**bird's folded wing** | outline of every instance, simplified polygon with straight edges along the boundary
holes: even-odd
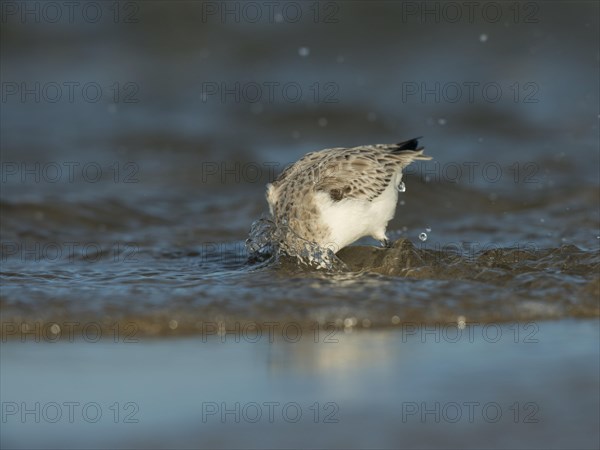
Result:
[[[377,163],[369,158],[358,155],[348,159],[328,161],[327,167],[322,167],[315,173],[316,177],[314,190],[328,193],[333,201],[340,201],[347,198],[367,201],[371,201],[379,196],[389,185],[396,170],[393,164],[386,165]]]

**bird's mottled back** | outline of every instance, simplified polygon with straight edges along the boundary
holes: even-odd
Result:
[[[273,183],[268,185],[267,198],[275,222],[290,227],[294,233],[306,240],[319,243],[335,238],[327,220],[323,216],[323,203],[338,205],[351,205],[355,208],[362,204],[367,209],[380,198],[393,182],[395,188],[401,180],[402,169],[415,160],[431,159],[423,154],[423,148],[418,146],[418,138],[396,144],[382,144],[362,146],[351,148],[333,148],[309,153],[292,165],[286,168]]]

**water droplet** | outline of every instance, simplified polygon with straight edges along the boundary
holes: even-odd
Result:
[[[480,42],[485,43],[488,39],[488,35],[484,33],[479,36],[479,38]]]
[[[178,326],[178,321],[173,319],[174,320],[170,320],[168,324],[169,328],[173,330],[177,328]]]
[[[431,233],[431,228],[429,227],[428,227],[424,230],[429,233],[430,231]]]
[[[404,182],[401,181],[397,187],[398,192],[404,192],[406,191],[406,187],[404,183]]]
[[[307,47],[300,47],[298,50],[299,55],[303,57],[305,57],[309,56],[310,52],[310,49]]]
[[[60,326],[57,324],[55,323],[51,325],[50,330],[53,334],[59,334],[61,330]]]
[[[344,319],[344,326],[345,328],[349,328],[353,327],[357,324],[357,320],[355,317],[352,317]]]
[[[274,21],[277,23],[282,23],[284,20],[284,16],[279,12],[274,15]]]
[[[324,117],[322,117],[318,119],[318,125],[321,127],[326,127],[328,123],[328,120]]]
[[[444,126],[447,122],[445,118],[442,118],[438,119],[438,124]]]
[[[299,131],[296,130],[292,132],[292,138],[295,139],[299,139],[301,135]]]
[[[404,206],[405,205],[405,201],[403,200],[402,200],[399,202],[401,206]]]
[[[399,316],[395,315],[391,318],[391,322],[394,324],[396,324],[400,323],[400,320]]]
[[[344,57],[345,56],[339,55],[336,60],[339,63],[344,63],[345,59]]]
[[[424,242],[425,241],[426,241],[428,236],[427,235],[425,232],[423,232],[419,234],[419,239]]]

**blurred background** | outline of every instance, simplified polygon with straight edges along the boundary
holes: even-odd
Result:
[[[379,448],[598,448],[600,247],[599,142],[599,5],[588,1],[480,2],[403,1],[209,2],[207,1],[1,1],[0,43],[1,285],[2,330],[1,379],[3,448],[62,447]],[[399,141],[418,136],[433,160],[410,166],[389,236],[411,243],[400,259],[380,258],[365,246],[377,244],[368,238],[344,254],[354,271],[335,274],[316,273],[282,263],[261,267],[247,265],[244,243],[252,222],[266,213],[265,187],[285,166],[312,150]],[[298,421],[278,410],[271,422],[264,402],[297,403],[303,415]],[[276,323],[275,339],[269,339],[266,323]],[[259,404],[262,418],[254,422],[253,402]]]

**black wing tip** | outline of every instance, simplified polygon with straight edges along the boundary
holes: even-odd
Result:
[[[423,136],[418,136],[420,137],[413,138],[409,140],[401,142],[396,144],[397,147],[396,147],[395,151],[408,150],[420,150],[424,147],[419,147],[419,141],[422,137]]]

